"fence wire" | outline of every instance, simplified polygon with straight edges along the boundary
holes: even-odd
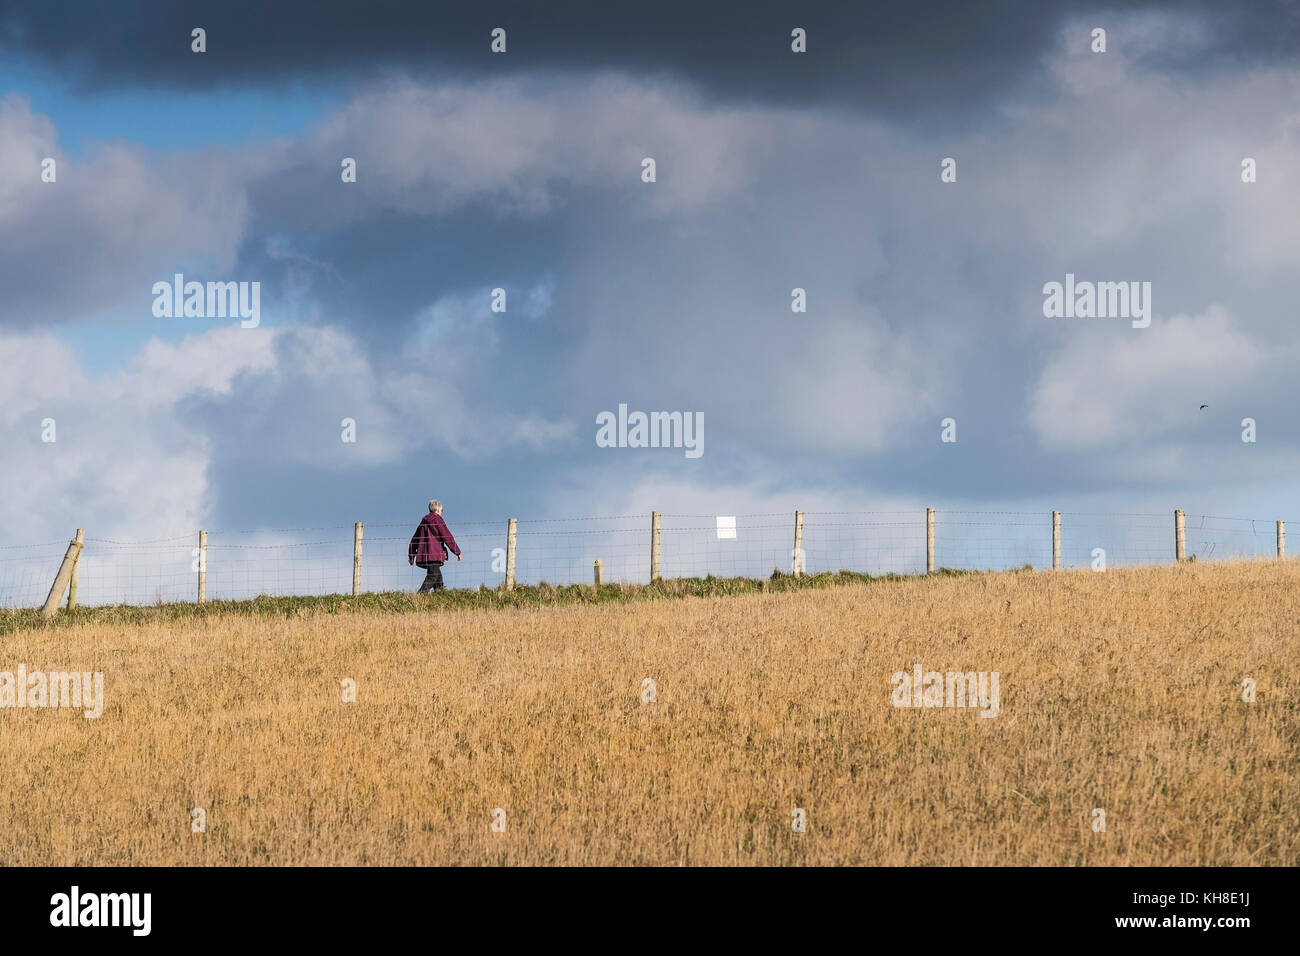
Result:
[[[207,599],[245,599],[259,596],[346,594],[352,591],[353,526],[208,531],[205,568]],[[519,585],[592,583],[594,561],[601,560],[604,582],[647,583],[651,576],[651,514],[517,520],[514,579]],[[661,515],[658,533],[661,577],[764,577],[795,568],[795,519],[792,513],[727,515]],[[171,603],[196,600],[200,558],[197,533],[137,541],[87,536],[77,569],[79,605]],[[803,570],[809,573],[848,570],[877,574],[920,574],[927,568],[927,528],[925,511],[885,512],[804,512],[802,526]],[[934,513],[935,568],[983,570],[1052,566],[1052,513],[942,510]],[[1062,568],[1096,567],[1100,555],[1107,566],[1167,564],[1175,560],[1173,514],[1061,513],[1060,554]],[[1185,517],[1186,557],[1204,561],[1276,556],[1276,523],[1272,520],[1189,514]],[[451,521],[464,560],[451,560],[442,569],[449,588],[499,587],[506,581],[507,521]],[[66,541],[35,544],[0,544],[0,605],[11,608],[40,606],[45,600],[67,548]],[[361,590],[368,592],[415,590],[425,572],[408,564],[408,545],[415,522],[365,524],[362,548]]]

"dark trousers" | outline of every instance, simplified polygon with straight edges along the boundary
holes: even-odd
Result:
[[[445,588],[441,570],[443,562],[421,562],[417,565],[427,571],[426,576],[417,593],[424,593],[432,590],[434,591]]]

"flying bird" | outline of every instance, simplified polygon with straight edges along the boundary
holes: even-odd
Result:
[[[1207,404],[1203,404],[1199,406],[1199,410],[1203,410],[1209,407],[1208,406]]]

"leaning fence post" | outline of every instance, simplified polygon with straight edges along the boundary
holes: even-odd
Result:
[[[516,549],[517,519],[511,517],[508,521],[508,528],[506,558],[506,569],[505,590],[509,591],[515,588]]]
[[[659,511],[653,511],[652,515],[651,538],[651,566],[650,577],[652,583],[660,579],[660,542],[661,516]]]
[[[1061,512],[1054,510],[1052,513],[1052,566],[1053,570],[1060,570],[1061,541]]]
[[[800,510],[796,510],[795,517],[794,550],[793,573],[795,577],[802,577],[804,570],[803,551],[802,547],[803,533],[803,521],[804,513]]]
[[[67,606],[68,610],[75,610],[77,605],[77,595],[79,572],[79,564],[81,549],[79,548],[77,554],[74,558],[68,591],[68,601]],[[84,529],[78,528],[74,540],[79,544],[84,543]]]
[[[1176,562],[1182,563],[1185,559],[1185,515],[1183,510],[1175,510],[1174,514],[1175,518],[1175,534]]]
[[[933,574],[935,567],[935,509],[931,508],[926,508],[926,547],[927,551],[926,568],[926,574]]]
[[[42,616],[46,618],[52,617],[56,613],[64,591],[69,585],[75,563],[83,546],[83,532],[79,528],[77,535],[70,543],[55,578],[46,601],[42,609]]]
[[[354,525],[354,544],[352,586],[352,596],[360,595],[362,560],[363,538],[363,523],[357,521]]]
[[[1280,560],[1285,558],[1285,522],[1279,519],[1276,523],[1276,542],[1277,556]]]
[[[593,570],[594,586],[597,588],[601,587],[603,583],[603,568],[601,559],[594,559]]]
[[[207,530],[200,530],[199,535],[198,560],[198,582],[197,603],[206,603],[206,572]]]

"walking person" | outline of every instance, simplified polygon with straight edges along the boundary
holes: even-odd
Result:
[[[456,555],[458,562],[462,559],[461,552],[441,514],[442,510],[441,502],[435,499],[429,501],[429,513],[424,516],[413,535],[408,548],[408,563],[426,570],[426,576],[417,593],[422,593],[444,589],[442,566],[448,559],[448,550]]]

